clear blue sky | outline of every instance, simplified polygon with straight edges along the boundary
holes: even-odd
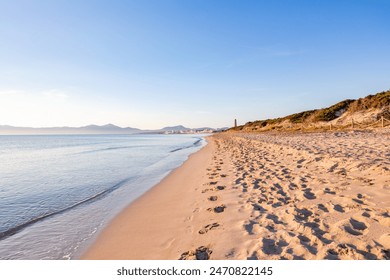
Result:
[[[69,1],[35,1],[1,0],[0,5],[0,124],[24,126],[80,126],[92,123],[99,124],[112,123],[122,126],[150,128],[181,124],[191,127],[211,126],[216,127],[231,126],[235,117],[240,123],[280,116],[308,109],[325,107],[343,99],[361,97],[390,88],[390,0],[339,0],[335,1],[297,0],[259,0],[255,1],[199,0]]]

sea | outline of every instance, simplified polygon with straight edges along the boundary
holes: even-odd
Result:
[[[99,232],[125,207],[159,182],[173,170],[183,164],[189,155],[201,149],[206,143],[203,135],[54,135],[8,136],[1,135],[0,140],[0,259],[47,260],[78,259],[96,238]]]

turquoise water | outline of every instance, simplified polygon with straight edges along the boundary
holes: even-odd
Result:
[[[200,149],[206,143],[201,137],[189,135],[51,135],[49,136],[0,136],[0,259],[68,259],[77,258],[109,221],[127,205],[157,183],[172,170],[182,164],[190,154]]]

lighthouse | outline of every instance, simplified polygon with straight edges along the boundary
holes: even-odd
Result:
[[[234,122],[234,127],[237,127],[237,119],[235,119]]]

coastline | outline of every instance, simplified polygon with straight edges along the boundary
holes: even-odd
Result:
[[[192,198],[197,189],[194,185],[198,178],[204,177],[205,170],[211,159],[211,155],[214,148],[214,143],[206,139],[208,143],[205,147],[191,155],[184,163],[169,174],[160,182],[134,201],[114,218],[103,230],[92,245],[81,255],[81,259],[175,259],[176,253],[173,246],[185,246],[191,242],[191,238],[177,240],[176,236],[186,236],[187,229],[182,228],[183,222],[191,218],[194,206]]]
[[[187,161],[123,211],[106,227],[91,247],[82,255],[82,259],[172,260],[179,259],[347,259],[390,259],[390,178],[389,161],[386,150],[390,142],[390,132],[349,132],[301,134],[271,134],[219,134],[208,137],[208,145],[190,156]]]
[[[1,159],[8,163],[2,167],[2,180],[1,197],[3,209],[0,225],[0,259],[16,260],[21,259],[51,259],[55,260],[78,259],[95,240],[101,231],[124,209],[187,160],[189,156],[199,150],[206,144],[205,135],[56,135],[44,136],[40,135],[26,136],[1,136]]]

